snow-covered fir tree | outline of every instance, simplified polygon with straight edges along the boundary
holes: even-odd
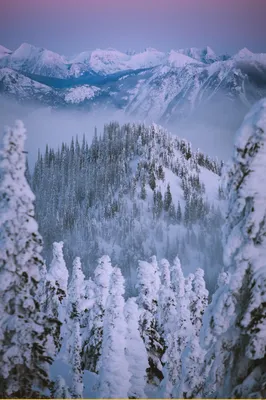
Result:
[[[94,279],[95,287],[94,285],[95,300],[90,313],[90,321],[87,330],[84,334],[83,357],[84,367],[93,372],[98,372],[99,368],[98,363],[101,352],[103,336],[103,325],[107,299],[109,292],[110,278],[113,271],[110,258],[109,256],[105,255],[99,259],[98,264],[94,272]]]
[[[163,365],[163,379],[160,385],[160,394],[162,397],[169,398],[173,397],[173,390],[178,377],[178,363],[176,363],[178,348],[178,333],[176,329],[177,325],[177,321],[179,317],[177,311],[177,300],[171,284],[170,265],[166,259],[162,259],[160,264],[161,276],[161,284],[159,294],[159,316],[160,330],[163,336],[165,349],[162,359]]]
[[[47,345],[49,336],[54,327],[54,323],[44,316],[41,311],[36,296],[40,279],[40,270],[44,264],[41,256],[42,242],[34,215],[34,202],[35,198],[25,178],[25,156],[24,151],[25,131],[22,121],[17,121],[14,129],[8,129],[4,137],[4,147],[1,151],[0,206],[0,304],[1,325],[0,330],[0,381],[1,397],[11,397],[26,398],[37,397],[46,389],[50,387],[49,372],[49,364],[51,363],[50,350]]]
[[[203,373],[203,367],[204,363],[205,351],[201,348],[199,335],[202,324],[202,320],[208,301],[208,291],[206,290],[204,278],[204,271],[198,268],[193,276],[193,273],[190,280],[188,276],[186,287],[187,293],[187,298],[189,301],[190,319],[192,324],[190,337],[182,353],[181,360],[182,369],[181,370],[181,377],[177,393],[176,393],[178,397],[187,398],[192,398],[199,394],[201,394],[203,386],[205,382],[205,373]]]
[[[52,393],[52,397],[56,399],[67,399],[71,398],[68,388],[65,381],[63,377],[59,375],[54,383]]]
[[[192,325],[196,335],[199,336],[200,330],[202,325],[202,321],[204,313],[208,304],[208,298],[209,294],[205,284],[204,275],[204,271],[199,268],[195,271],[194,278],[192,284],[193,295],[192,300],[190,304],[190,313]]]
[[[83,328],[84,332],[84,341],[88,336],[88,332],[90,321],[92,317],[92,310],[95,302],[96,290],[96,285],[94,281],[90,278],[87,280],[85,280],[84,285],[85,289],[84,290],[84,298],[82,304],[82,308],[81,327]]]
[[[192,326],[190,316],[190,304],[191,294],[188,289],[191,288],[191,276],[186,282],[181,266],[180,260],[177,255],[171,267],[171,280],[176,299],[178,319],[177,318],[176,330],[177,342],[175,352],[175,364],[176,377],[175,386],[172,393],[173,397],[178,396],[181,381],[182,361],[182,354],[188,343],[191,337],[192,331]]]
[[[130,379],[130,374],[129,367],[125,351],[127,344],[126,338],[127,332],[127,326],[124,314],[124,291],[124,279],[119,268],[115,267],[113,270],[111,277],[109,294],[107,300],[104,318],[102,348],[99,363],[99,395],[103,398],[127,398],[128,394],[131,390]]]
[[[66,267],[63,255],[63,242],[55,242],[53,245],[53,258],[48,272],[42,271],[41,289],[38,293],[40,299],[41,309],[47,318],[57,323],[52,334],[53,344],[53,357],[55,357],[60,350],[62,337],[63,333],[61,329],[65,321],[66,301],[67,293],[68,271]]]
[[[237,134],[233,159],[229,168],[225,169],[226,193],[229,199],[226,222],[224,233],[224,258],[227,275],[215,294],[204,319],[204,328],[205,345],[208,352],[208,367],[210,371],[206,382],[205,394],[212,388],[211,396],[228,397],[265,397],[266,327],[266,270],[265,266],[266,250],[266,190],[265,162],[266,154],[266,100],[263,100],[254,106],[245,119]]]
[[[165,323],[167,320],[168,316],[167,309],[168,311],[169,302],[169,298],[173,293],[171,286],[170,265],[167,259],[162,259],[160,263],[160,278],[161,284],[160,284],[158,304],[158,321],[160,328],[161,332],[164,332],[165,328]]]
[[[140,308],[140,330],[141,336],[144,341],[146,349],[148,354],[149,366],[147,373],[148,373],[148,381],[157,384],[163,379],[161,359],[164,349],[162,336],[160,334],[160,330],[158,320],[158,300],[160,284],[160,280],[158,264],[155,256],[153,256],[150,263],[144,261],[140,261],[137,271],[137,283],[136,287],[138,290],[138,296],[137,301]]]
[[[149,367],[148,358],[144,343],[140,335],[139,326],[139,317],[140,315],[137,303],[135,298],[130,298],[126,301],[124,312],[127,325],[126,342],[126,358],[128,363],[130,376],[130,387],[128,393],[128,398],[146,398],[145,392],[146,380],[146,371]]]
[[[203,388],[206,379],[206,375],[204,370],[205,352],[200,345],[200,341],[198,336],[194,331],[182,353],[181,358],[181,370],[179,384],[176,389],[175,393],[177,398],[190,398],[201,397]]]
[[[69,339],[69,345],[68,349],[69,355],[69,363],[72,369],[72,382],[70,390],[71,392],[72,398],[83,398],[83,391],[84,387],[83,382],[83,374],[81,356],[82,348],[82,344],[79,319],[75,318],[72,324],[72,333]]]
[[[82,303],[85,296],[85,292],[84,275],[82,271],[81,262],[79,257],[76,257],[73,263],[73,267],[72,274],[68,290],[68,296],[69,294],[67,310],[68,311],[67,324],[68,333],[65,339],[66,341],[66,346],[68,354],[68,361],[72,368],[72,378],[71,393],[73,398],[83,398],[83,377],[81,353],[82,353],[82,343],[80,327],[82,308]]]
[[[56,295],[61,304],[67,294],[68,278],[68,270],[65,263],[63,252],[63,242],[53,242],[53,258],[48,272],[47,279],[51,284],[57,288]]]

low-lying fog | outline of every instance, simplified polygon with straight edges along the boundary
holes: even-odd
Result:
[[[1,141],[5,126],[12,126],[16,119],[21,119],[24,123],[27,130],[27,140],[26,147],[29,152],[29,162],[31,167],[33,166],[37,156],[38,149],[44,151],[46,144],[56,149],[63,141],[70,142],[71,138],[77,135],[81,138],[84,132],[89,143],[94,135],[94,129],[96,126],[99,133],[102,131],[104,124],[115,120],[121,123],[129,122],[133,122],[133,119],[122,112],[112,110],[94,113],[88,113],[81,111],[53,110],[49,107],[45,108],[34,105],[25,105],[19,104],[4,97],[0,97],[0,119]],[[211,156],[226,160],[231,156],[233,145],[233,130],[225,129],[220,129],[216,127],[205,126],[203,122],[188,123],[177,126],[168,127],[170,132],[190,141],[194,149],[199,148]],[[140,122],[138,119],[134,122]]]

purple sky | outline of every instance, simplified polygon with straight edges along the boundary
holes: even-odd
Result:
[[[0,0],[0,44],[12,49],[16,49],[23,41],[67,55],[71,55],[84,50],[113,47],[123,51],[130,49],[138,51],[147,47],[154,47],[160,50],[167,50],[188,47],[198,47],[209,45],[218,53],[227,52],[231,54],[246,46],[253,52],[266,52],[266,0],[94,0]]]

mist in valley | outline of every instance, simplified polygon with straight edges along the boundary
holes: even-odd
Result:
[[[125,114],[123,110],[108,109],[88,112],[81,110],[52,109],[51,107],[42,107],[36,103],[26,104],[22,104],[3,96],[0,99],[0,115],[1,137],[2,138],[5,126],[13,126],[16,119],[22,119],[27,130],[27,137],[26,148],[29,153],[29,162],[31,170],[37,158],[38,148],[42,153],[45,149],[46,144],[55,149],[61,146],[62,142],[70,143],[72,137],[78,136],[80,139],[84,133],[89,144],[92,140],[96,126],[98,134],[102,133],[104,125],[112,121],[116,121],[121,124],[130,122],[134,122],[138,123],[143,122],[147,125],[153,122],[152,120],[141,121],[131,115]],[[205,153],[212,157],[216,157],[225,160],[231,157],[235,131],[239,126],[244,114],[242,109],[239,113],[234,110],[235,118],[230,119],[229,123],[220,125],[221,118],[226,120],[226,115],[221,109],[220,104],[213,104],[211,108],[207,107],[201,110],[201,114],[192,116],[184,122],[178,122],[161,125],[169,130],[173,135],[186,139],[192,143],[192,148],[199,148]]]

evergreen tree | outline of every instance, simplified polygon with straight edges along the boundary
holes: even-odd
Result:
[[[178,200],[177,214],[177,218],[176,216],[177,220],[177,224],[178,223],[180,224],[182,220],[182,213],[180,203]]]
[[[63,242],[53,242],[53,257],[48,274],[47,279],[56,289],[56,295],[60,303],[62,303],[64,298],[67,296],[68,274],[68,271],[64,260],[63,251]]]
[[[199,335],[202,324],[202,321],[204,313],[208,304],[208,291],[206,288],[204,277],[204,272],[202,269],[198,268],[194,274],[194,278],[192,283],[193,291],[193,296],[192,301],[190,305],[191,317],[191,321],[196,334]]]
[[[36,296],[40,279],[40,270],[43,265],[41,254],[42,248],[42,240],[38,232],[38,227],[34,217],[34,196],[29,187],[25,177],[25,156],[24,151],[25,131],[22,121],[17,121],[14,129],[8,129],[4,138],[4,147],[1,151],[0,214],[0,263],[1,267],[0,274],[0,313],[1,317],[0,340],[0,379],[1,397],[7,397],[30,398],[39,396],[42,391],[50,387],[50,382],[48,372],[49,365],[52,360],[49,354],[50,350],[47,345],[53,325],[40,311]]]
[[[72,379],[71,392],[72,398],[83,398],[83,376],[81,356],[82,347],[80,327],[79,321],[76,317],[72,323],[72,331],[71,336],[69,340],[69,360],[72,370]]]
[[[199,395],[202,395],[202,390],[205,383],[206,376],[203,370],[205,351],[201,348],[200,343],[199,335],[202,324],[202,318],[208,302],[208,292],[205,287],[204,275],[204,271],[200,269],[196,269],[195,275],[191,274],[191,279],[187,279],[186,290],[186,297],[189,302],[190,316],[192,327],[190,338],[182,353],[181,359],[182,367],[181,379],[176,393],[179,397],[188,398],[192,398]]]
[[[68,318],[67,323],[68,333],[66,346],[68,353],[68,361],[72,368],[72,380],[71,393],[73,398],[83,398],[83,376],[81,355],[82,349],[80,326],[82,311],[82,303],[85,296],[85,292],[84,275],[81,266],[80,258],[76,256],[73,265],[72,275],[68,290],[69,297],[68,302]]]
[[[104,317],[102,348],[99,364],[99,393],[101,398],[127,398],[130,390],[130,376],[128,363],[125,352],[127,343],[126,342],[127,327],[123,311],[124,311],[124,279],[119,268],[115,267],[113,270],[111,277],[109,295],[107,299],[106,310]]]
[[[168,211],[171,205],[172,201],[172,196],[169,183],[168,182],[166,193],[165,191],[164,200],[164,210],[167,211]]]
[[[46,275],[42,277],[42,293],[39,292],[40,298],[41,309],[49,320],[54,322],[54,329],[52,334],[54,347],[53,354],[54,358],[60,350],[63,332],[61,332],[61,327],[65,320],[65,307],[64,300],[67,295],[67,291],[68,271],[64,261],[62,247],[63,249],[63,242],[57,243],[53,243],[53,259],[51,263],[49,271]]]
[[[154,172],[152,168],[151,169],[149,175],[149,184],[150,188],[154,191],[154,190],[156,186],[156,180]]]
[[[142,182],[141,187],[140,198],[143,200],[145,200],[147,195],[146,192],[146,186],[145,179],[143,179]]]
[[[173,390],[172,395],[175,397],[179,395],[180,389],[181,380],[182,362],[182,354],[187,345],[192,333],[192,327],[190,317],[190,305],[191,293],[189,293],[189,289],[191,285],[190,278],[186,283],[182,270],[180,261],[178,257],[176,257],[171,268],[171,280],[176,299],[177,307],[178,320],[177,321],[176,328],[177,344],[175,344],[176,348],[175,352],[176,354],[176,360],[175,371],[176,377],[175,387]]]
[[[207,364],[210,371],[209,376],[204,390],[209,392],[209,385],[215,396],[224,397],[262,397],[265,381],[266,341],[265,333],[266,327],[266,314],[265,310],[266,296],[265,250],[266,246],[265,238],[266,226],[265,206],[266,196],[265,187],[266,104],[265,100],[255,105],[245,119],[236,137],[235,150],[231,165],[224,172],[226,193],[229,200],[224,235],[224,258],[227,275],[224,283],[218,288],[208,309],[204,321],[205,345],[208,352]]]
[[[146,374],[146,370],[149,368],[148,357],[145,346],[141,338],[139,330],[139,319],[140,313],[135,298],[129,298],[126,303],[124,312],[127,325],[126,344],[126,357],[128,362],[130,375],[130,383],[131,385],[128,394],[128,398],[145,398]]]
[[[159,320],[162,334],[164,339],[165,351],[162,358],[163,365],[163,379],[160,385],[160,396],[172,398],[173,394],[173,389],[178,377],[178,364],[176,362],[178,347],[178,337],[176,327],[178,318],[177,309],[177,303],[175,294],[172,289],[170,273],[170,263],[164,259],[161,262],[161,285],[159,293]]]
[[[137,283],[136,287],[139,291],[137,301],[140,308],[140,330],[141,336],[144,341],[147,352],[148,353],[149,367],[147,371],[148,375],[148,381],[158,384],[163,377],[162,372],[161,358],[163,353],[163,341],[160,335],[157,318],[158,304],[158,298],[160,283],[159,271],[155,255],[153,256],[151,262],[140,261],[137,271]]]
[[[109,256],[105,255],[99,259],[98,265],[95,270],[94,274],[95,290],[95,301],[91,311],[91,318],[90,323],[88,329],[89,336],[87,340],[85,340],[83,351],[84,357],[87,361],[86,360],[85,368],[93,372],[98,372],[99,368],[98,363],[101,352],[103,336],[103,326],[106,303],[109,291],[110,278],[113,270]]]
[[[52,398],[57,399],[68,399],[70,398],[70,394],[64,379],[59,375],[54,383],[52,393]]]

